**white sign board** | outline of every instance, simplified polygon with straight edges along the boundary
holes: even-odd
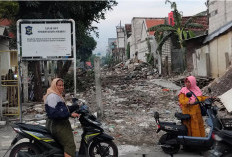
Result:
[[[231,102],[232,89],[229,90],[220,96],[219,97],[221,101],[227,110],[228,112],[232,112],[232,100]]]
[[[27,24],[23,23],[21,25],[21,41],[22,53],[22,57],[37,57],[44,56],[42,57],[51,56],[71,56],[71,23],[31,23]]]

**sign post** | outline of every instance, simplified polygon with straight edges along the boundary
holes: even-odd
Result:
[[[44,61],[50,60],[51,61],[57,60],[55,61],[62,60],[66,61],[68,60],[72,60],[74,64],[74,94],[76,97],[76,48],[75,25],[75,21],[71,19],[21,19],[17,21],[17,38],[19,57],[19,69],[21,61],[33,61],[37,60]],[[23,113],[20,111],[20,115]],[[21,84],[18,86],[21,87]],[[22,103],[19,104],[22,106]],[[20,117],[20,121],[22,120]],[[18,76],[21,77],[21,75]]]

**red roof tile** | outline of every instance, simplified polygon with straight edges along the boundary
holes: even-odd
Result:
[[[9,26],[11,24],[10,20],[6,19],[0,19],[0,26]]]
[[[0,26],[10,26],[11,22],[10,20],[6,19],[0,19]],[[8,35],[8,36],[12,38],[14,38],[14,34],[11,32],[10,31]],[[9,31],[9,29],[7,30]]]
[[[147,30],[148,29],[152,27],[160,24],[164,24],[165,20],[163,19],[146,19]],[[154,32],[156,31],[151,31],[150,30],[149,35],[154,35]]]
[[[196,16],[194,20],[193,19],[193,23],[197,23],[202,25],[204,27],[202,28],[190,28],[190,30],[195,31],[204,31],[208,29],[208,24],[207,20],[208,22],[207,16]],[[184,23],[190,18],[192,17],[190,16],[186,16],[188,17],[182,17],[182,23]]]

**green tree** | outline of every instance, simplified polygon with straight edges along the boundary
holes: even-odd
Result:
[[[174,21],[175,22],[174,26],[172,26],[168,24],[162,24],[149,28],[148,31],[155,31],[155,34],[154,34],[158,45],[156,50],[161,56],[162,54],[162,47],[165,42],[173,35],[178,37],[178,42],[182,52],[183,52],[184,68],[185,66],[185,49],[184,51],[185,44],[185,40],[191,38],[195,36],[193,31],[189,30],[192,28],[202,28],[202,25],[197,23],[195,23],[193,22],[195,17],[194,16],[190,18],[184,23],[183,22],[181,13],[177,10],[177,6],[175,2],[172,2],[168,0],[166,0],[164,4],[169,3],[171,4],[171,9],[173,9]]]
[[[83,60],[87,58],[91,55],[91,51],[96,47],[96,43],[90,35],[91,31],[95,32],[96,36],[98,37],[97,27],[91,25],[93,21],[98,22],[102,19],[105,19],[105,13],[113,8],[118,3],[114,0],[108,0],[104,1],[19,1],[15,2],[9,1],[4,1],[0,2],[0,18],[2,19],[6,18],[12,21],[11,31],[16,35],[16,21],[19,19],[75,19],[76,37],[76,43],[77,57]],[[58,61],[58,76],[63,78],[67,74],[68,70],[71,65],[71,61],[62,62],[64,61]],[[35,92],[39,92],[40,93],[37,99],[38,100],[42,98],[41,87],[41,78],[39,75],[38,82],[36,82]],[[12,44],[12,48],[16,48],[16,38]],[[40,64],[38,61],[37,64]],[[38,65],[34,66],[39,67]]]

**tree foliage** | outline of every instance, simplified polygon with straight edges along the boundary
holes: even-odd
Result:
[[[118,3],[114,0],[107,0],[105,1],[13,1],[4,1],[0,2],[0,19],[7,19],[12,22],[11,29],[12,33],[14,33],[16,38],[16,21],[19,19],[74,19],[75,21],[76,39],[76,43],[77,57],[84,61],[91,55],[96,46],[96,42],[92,36],[91,38],[90,31],[96,32],[95,33],[98,37],[97,28],[91,24],[94,22],[98,22],[102,19],[105,19],[105,13],[113,8]],[[64,78],[68,70],[71,65],[71,61],[62,62],[64,61],[58,61],[58,77]],[[37,83],[41,82],[41,77],[36,84],[38,84],[38,88],[34,87],[40,91],[41,86],[42,85]],[[12,43],[12,48],[16,48],[16,39],[14,39]],[[34,65],[37,67],[39,65]]]
[[[106,11],[110,10],[118,3],[114,0],[109,0],[105,1],[26,1],[10,2],[6,1],[0,2],[0,14],[1,18],[11,19],[13,26],[18,19],[74,19],[76,24],[76,42],[77,50],[87,47],[93,50],[96,46],[94,39],[90,36],[90,32],[93,31],[95,32],[96,36],[98,36],[97,27],[92,26],[92,22],[99,22],[100,19],[105,19],[105,15]],[[78,57],[84,60],[83,56],[84,57],[92,55],[88,51],[87,54],[81,54],[86,52],[84,51],[78,51],[82,53],[77,53],[77,57]],[[16,34],[16,28],[12,32]],[[88,44],[84,42],[90,43]]]
[[[157,50],[160,53],[162,53],[161,50],[162,47],[165,42],[170,36],[175,35],[178,37],[179,46],[182,48],[185,47],[184,43],[186,39],[194,37],[194,33],[189,29],[192,28],[202,28],[202,25],[197,23],[194,23],[193,21],[195,17],[196,16],[193,16],[190,18],[184,23],[182,21],[182,16],[180,12],[180,11],[177,10],[177,6],[175,2],[172,2],[168,0],[166,0],[165,4],[166,3],[170,3],[171,5],[171,9],[173,9],[174,21],[175,22],[174,26],[172,26],[168,24],[162,24],[149,28],[148,31],[155,31],[155,35],[154,33],[157,43],[158,43]]]

